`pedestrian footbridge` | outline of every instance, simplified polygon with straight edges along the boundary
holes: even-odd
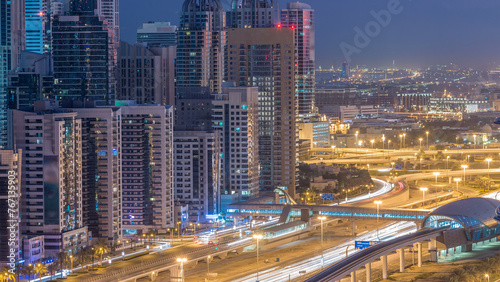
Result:
[[[336,218],[365,219],[377,219],[381,220],[400,221],[412,221],[421,222],[427,215],[430,210],[400,209],[381,209],[364,207],[342,206],[308,205],[269,204],[256,204],[236,203],[227,206],[227,215],[235,217],[258,216],[279,216],[282,212],[286,205],[292,207],[289,213],[291,217],[304,218],[303,216],[309,217],[316,215],[334,216]]]

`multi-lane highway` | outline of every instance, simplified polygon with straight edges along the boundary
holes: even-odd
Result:
[[[308,273],[318,270],[322,268],[321,254],[318,254],[309,258],[295,262],[289,265],[281,265],[260,271],[259,278],[262,281],[270,282],[275,281],[287,281],[301,276],[300,272],[305,271]],[[349,240],[337,246],[324,251],[324,265],[327,266],[332,264],[346,257],[346,248],[351,245],[353,245],[355,241],[377,241],[376,231],[370,231]],[[389,224],[379,230],[379,237],[380,241],[385,241],[411,233],[416,231],[417,229],[415,224],[411,222],[399,222]],[[244,277],[231,279],[231,281],[250,282],[254,282],[256,277],[255,273]],[[352,254],[358,251],[351,247],[347,254]]]

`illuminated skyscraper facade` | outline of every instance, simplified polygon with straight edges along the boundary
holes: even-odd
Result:
[[[43,29],[44,31],[43,22],[44,16],[42,4],[43,0],[25,0],[25,16],[26,38],[26,50],[40,54],[43,53]]]
[[[290,28],[242,28],[228,30],[228,82],[234,82],[237,86],[258,87],[258,97],[259,143],[260,185],[261,189],[271,190],[279,186],[287,190],[293,197],[295,193],[296,161],[296,148],[298,140],[298,133],[296,129],[295,63],[295,54],[294,31]]]
[[[57,17],[53,23],[53,27],[52,52],[54,64],[55,92],[54,97],[49,97],[54,100],[87,102],[91,101],[100,106],[113,104],[114,100],[114,93],[110,92],[110,77],[115,75],[110,73],[109,62],[109,52],[108,31],[106,25],[96,16],[89,12],[81,12],[77,15],[65,16]]]
[[[82,147],[81,122],[76,113],[59,113],[54,111],[49,102],[40,102],[33,112],[28,112],[13,110],[9,115],[10,122],[15,122],[16,126],[10,130],[10,135],[15,147],[22,150],[21,197],[21,232],[23,236],[31,237],[43,235],[45,239],[45,249],[48,257],[53,257],[62,250],[76,252],[79,248],[88,245],[89,236],[87,227],[83,225],[82,214]]]
[[[166,232],[168,227],[173,227],[173,181],[172,177],[173,167],[173,157],[172,153],[173,143],[173,108],[169,106],[123,104],[123,106],[117,101],[117,105],[121,106],[122,120],[122,184],[122,202],[123,206],[122,220],[124,235],[135,234],[153,229],[162,232]]]
[[[295,44],[297,53],[296,68],[296,75],[298,111],[298,115],[305,115],[313,112],[314,107],[315,61],[315,38],[314,15],[314,10],[307,4],[296,2],[286,4],[288,8],[281,10],[281,22],[282,28],[289,28],[294,31],[295,39]]]
[[[219,0],[186,0],[183,5],[178,34],[176,68],[176,85],[177,97],[181,98],[193,88],[197,88],[201,87],[210,89],[207,93],[219,93],[222,89],[222,83],[224,72],[224,50],[226,42],[225,15],[222,4]]]
[[[232,0],[231,11],[228,12],[227,26],[233,28],[268,28],[277,26],[279,18],[279,8],[278,1],[274,0]]]
[[[258,87],[231,87],[224,89],[224,94],[216,94],[213,101],[213,115],[212,117],[213,127],[220,134],[221,158],[220,156],[221,168],[221,193],[227,195],[238,194],[240,200],[246,200],[250,198],[258,196],[259,191],[258,124]]]

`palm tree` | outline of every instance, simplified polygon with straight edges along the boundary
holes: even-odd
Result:
[[[10,268],[6,267],[2,267],[1,271],[0,269],[0,273],[1,281],[3,282],[4,280],[8,282],[9,280],[15,281],[15,276],[10,270]]]
[[[52,264],[48,265],[47,269],[50,275],[50,279],[51,281],[53,276],[57,271],[58,267],[56,263],[50,263]]]
[[[61,272],[62,273],[65,268],[70,264],[70,258],[68,254],[66,252],[62,251],[62,252],[57,253],[59,269]]]
[[[42,276],[48,272],[46,266],[43,264],[40,263],[36,264],[36,265],[34,269],[36,274],[39,275],[40,281],[41,282],[41,280]]]
[[[102,240],[99,240],[94,246],[94,247],[96,254],[96,255],[100,255],[101,267],[102,265],[102,258],[103,254],[107,253],[109,252],[109,248],[106,242]]]
[[[28,276],[28,281],[31,281],[31,274],[35,274],[34,267],[31,263],[29,264],[25,266],[23,266],[22,270],[21,268],[21,273]]]
[[[13,280],[11,281],[15,281],[16,278],[14,274],[8,271],[7,271],[5,275],[4,276],[7,282]]]
[[[75,255],[78,261],[82,267],[83,268],[85,263],[89,260],[91,255],[90,253],[90,249],[86,248],[80,247],[80,249]]]

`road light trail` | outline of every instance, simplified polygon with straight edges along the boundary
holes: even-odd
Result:
[[[292,279],[300,277],[300,271],[305,271],[308,273],[321,269],[321,254],[320,254],[286,266],[277,266],[265,270],[261,270],[259,277],[262,281],[286,281],[290,278]],[[346,247],[354,243],[354,241],[372,241],[376,240],[376,230],[368,232],[332,248],[324,250],[325,267],[345,258],[346,252]],[[379,231],[379,236],[382,241],[386,241],[398,237],[417,231],[415,223],[411,222],[396,222],[387,225]],[[236,279],[231,281],[246,282],[253,282],[255,279],[255,274],[251,274],[240,279]],[[350,250],[350,254],[357,252],[357,250]]]
[[[368,200],[385,194],[390,192],[392,189],[392,184],[388,182],[378,179],[372,178],[372,180],[379,183],[380,184],[382,184],[382,188],[372,193],[370,193],[362,195],[349,199],[346,202],[345,200],[340,202],[340,204],[351,203],[353,203]],[[331,205],[331,206],[338,205],[337,203]]]

